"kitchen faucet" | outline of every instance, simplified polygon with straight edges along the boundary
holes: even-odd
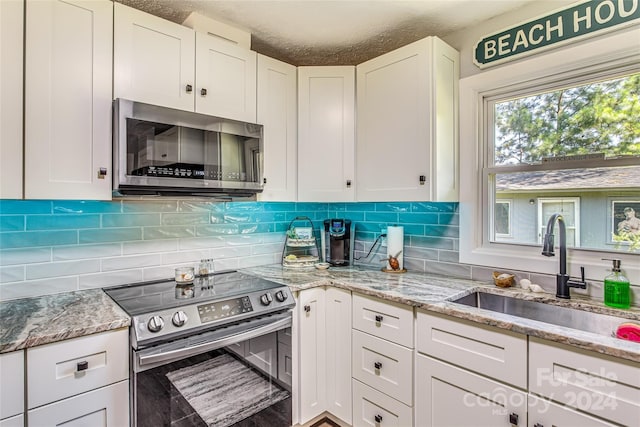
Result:
[[[549,257],[555,256],[554,249],[554,237],[553,230],[556,220],[559,224],[560,236],[560,245],[559,274],[556,275],[557,279],[557,284],[556,297],[566,299],[570,298],[569,288],[572,287],[586,289],[586,285],[584,273],[584,267],[581,267],[581,280],[572,280],[566,271],[566,229],[563,216],[559,213],[555,213],[550,218],[547,224],[546,232],[544,237],[542,255]]]

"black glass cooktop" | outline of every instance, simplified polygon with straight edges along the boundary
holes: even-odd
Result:
[[[154,312],[171,308],[211,301],[222,300],[256,291],[264,291],[284,286],[280,284],[234,271],[216,273],[206,276],[196,277],[193,284],[178,284],[173,280],[166,280],[147,282],[104,288],[105,292],[131,316]]]

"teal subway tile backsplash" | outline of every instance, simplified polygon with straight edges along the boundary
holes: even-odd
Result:
[[[52,230],[75,229],[98,228],[100,227],[100,215],[94,214],[87,214],[83,215],[77,214],[54,215],[26,215],[26,230]]]
[[[0,248],[5,249],[50,246],[70,245],[78,243],[78,231],[74,230],[51,230],[47,231],[35,231],[13,232],[4,232],[0,233]]]
[[[457,203],[413,202],[346,202],[324,203],[268,202],[223,202],[204,199],[167,199],[146,200],[86,201],[65,200],[41,201],[0,200],[0,266],[7,267],[0,291],[0,298],[11,298],[152,279],[169,276],[177,265],[196,264],[201,257],[213,258],[217,269],[279,262],[285,233],[291,221],[300,216],[310,217],[318,238],[323,220],[329,218],[346,218],[353,221],[356,231],[356,257],[364,256],[375,240],[390,225],[403,225],[405,230],[405,249],[412,268],[420,270],[434,262],[456,262],[458,246],[458,224]],[[386,253],[386,248],[378,247],[369,258],[358,262],[379,267],[379,258]]]
[[[37,200],[33,201],[11,200],[5,200],[0,200],[0,215],[19,214],[48,214],[52,213],[52,201]]]
[[[23,231],[25,228],[25,217],[22,215],[2,215],[0,218],[0,232],[7,231]]]

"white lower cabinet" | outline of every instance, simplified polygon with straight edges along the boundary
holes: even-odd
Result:
[[[297,336],[299,352],[299,423],[303,424],[328,411],[346,423],[351,425],[351,292],[339,289],[318,287],[299,292],[297,308],[298,329]]]
[[[528,399],[528,427],[606,427],[604,426],[612,427],[618,425],[594,417],[576,410],[570,407],[560,405],[545,398],[542,398],[529,394]]]
[[[8,353],[0,354],[0,427],[17,425],[16,423],[23,418],[24,406],[24,352],[20,350]]]
[[[28,425],[33,426],[50,426],[54,425],[119,427],[129,425],[129,335],[127,329],[120,329],[31,348],[27,349],[27,393]]]
[[[568,346],[531,337],[529,344],[529,390],[543,397],[603,419],[622,425],[640,425],[640,364],[574,348]],[[562,419],[572,419],[565,413]],[[579,425],[607,425],[609,424],[581,424]],[[562,425],[553,420],[554,425]],[[591,419],[585,415],[585,419]]]
[[[353,427],[367,426],[386,427],[404,427],[412,425],[412,408],[392,398],[385,394],[354,379],[353,382]]]
[[[29,426],[46,426],[85,427],[123,427],[129,424],[128,400],[129,382],[125,380],[117,383],[34,409],[28,412]]]
[[[416,355],[416,425],[421,427],[434,426],[449,426],[490,427],[516,425],[525,425],[527,418],[527,393],[485,377],[423,355]]]
[[[25,415],[21,414],[16,416],[7,418],[0,420],[0,427],[24,427],[24,416]]]

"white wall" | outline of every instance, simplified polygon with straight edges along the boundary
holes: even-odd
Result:
[[[538,0],[511,12],[501,15],[480,23],[472,27],[452,33],[441,38],[460,52],[461,58],[461,63],[460,78],[467,77],[481,72],[480,68],[473,64],[473,51],[475,44],[485,36],[504,29],[509,28],[523,22],[527,22],[537,17],[546,15],[559,9],[563,9],[572,4],[576,4],[576,0]],[[501,66],[494,66],[489,69],[499,68]],[[512,60],[509,64],[516,62]]]

